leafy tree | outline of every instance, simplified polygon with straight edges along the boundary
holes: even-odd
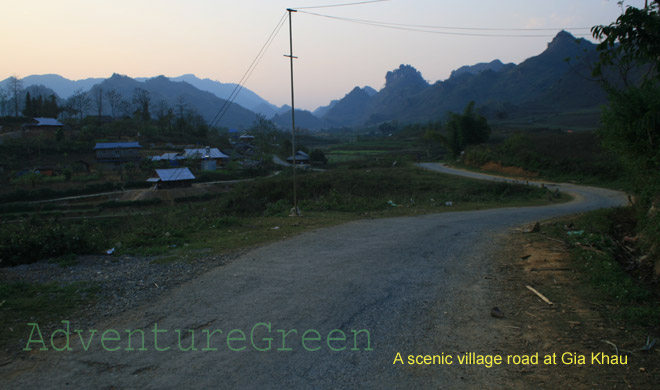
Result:
[[[592,33],[595,38],[601,41],[596,48],[599,53],[599,61],[595,67],[594,72],[595,76],[601,76],[606,67],[616,65],[625,70],[641,66],[646,68],[646,73],[643,78],[644,82],[655,79],[656,81],[660,76],[658,65],[660,58],[660,26],[659,1],[655,1],[643,8],[627,7],[624,13],[613,23],[607,26],[596,26],[592,27]],[[627,74],[623,73],[625,87],[629,86]]]
[[[475,102],[471,100],[466,107],[463,114],[449,113],[449,119],[446,124],[447,134],[443,140],[453,156],[458,156],[463,149],[467,146],[487,142],[490,136],[491,130],[485,118],[474,111]]]
[[[314,163],[318,163],[324,165],[328,162],[327,158],[322,150],[318,149],[314,149],[311,153],[310,156],[310,160]]]
[[[35,111],[33,106],[32,101],[29,90],[25,96],[25,101],[24,108],[22,112],[25,117],[34,117],[36,116],[34,112]]]
[[[654,181],[650,178],[658,178],[660,167],[660,74],[658,70],[660,59],[660,15],[658,2],[654,2],[641,9],[630,7],[613,23],[607,26],[597,26],[592,29],[593,36],[602,42],[598,45],[599,61],[593,73],[600,76],[608,66],[642,69],[645,73],[633,83],[624,76],[623,88],[618,88],[612,83],[604,83],[609,95],[610,104],[604,110],[599,134],[605,146],[617,153],[624,161],[639,182],[637,190],[640,194],[649,192],[650,188],[645,183]]]
[[[604,145],[616,153],[627,167],[633,182],[637,201],[635,205],[638,212],[641,242],[650,249],[650,254],[659,255],[660,251],[656,244],[660,239],[660,214],[653,210],[660,201],[660,75],[657,68],[660,62],[660,21],[659,2],[655,1],[641,9],[630,7],[614,22],[607,26],[597,26],[592,29],[594,37],[602,40],[598,46],[599,62],[595,69],[595,75],[601,75],[608,67],[615,66],[623,70],[623,85],[604,83],[609,95],[609,105],[604,109],[601,128],[598,133]],[[626,71],[631,70],[639,77],[628,80]]]
[[[57,103],[55,95],[51,94],[49,98],[44,101],[41,113],[42,116],[52,118],[56,118],[59,116],[60,110]]]

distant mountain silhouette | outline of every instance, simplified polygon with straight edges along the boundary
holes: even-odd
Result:
[[[364,118],[364,114],[368,109],[369,103],[373,95],[371,95],[365,90],[358,87],[355,87],[352,91],[334,104],[327,112],[323,118],[336,118],[338,119],[330,122],[334,125],[339,126],[348,125],[362,121]]]
[[[45,88],[55,92],[60,104],[78,90],[89,92],[93,96],[92,89],[97,85],[106,90],[110,88],[117,90],[126,100],[130,101],[134,88],[141,88],[149,91],[152,95],[152,104],[156,104],[160,99],[172,105],[178,96],[185,96],[189,107],[194,107],[208,120],[212,119],[225,100],[223,96],[228,98],[237,84],[227,84],[207,79],[201,79],[191,74],[186,74],[178,77],[170,78],[171,84],[166,83],[163,76],[152,78],[132,78],[115,74],[110,79],[94,78],[74,81],[55,74],[33,75],[21,79],[26,90],[31,90],[35,88]],[[281,110],[247,88],[243,88],[238,95],[234,103],[227,114],[227,122],[234,127],[250,126],[255,114],[242,111],[244,109],[263,114],[269,119]],[[104,107],[104,113],[109,113],[109,107],[106,103]],[[7,80],[2,80],[0,87],[4,87]],[[96,114],[96,107],[89,112]],[[186,87],[191,85],[194,89]],[[185,82],[186,86],[179,82]]]
[[[201,79],[192,74],[186,74],[178,77],[171,77],[170,80],[175,81],[184,81],[203,91],[207,91],[212,93],[222,99],[228,99],[236,87],[236,84],[230,83],[223,83],[209,79]],[[243,87],[237,95],[235,102],[244,107],[254,112],[262,114],[268,118],[270,118],[276,114],[279,108],[262,98],[254,92],[244,87]]]
[[[160,76],[141,82],[123,75],[114,74],[109,78],[95,86],[89,92],[90,98],[98,94],[98,88],[102,88],[106,92],[112,89],[118,92],[126,101],[131,102],[134,91],[139,87],[149,92],[151,100],[150,110],[153,114],[160,101],[164,101],[169,107],[176,107],[177,99],[182,98],[187,108],[193,108],[201,114],[207,122],[211,121],[226,101],[209,92],[200,90],[186,82],[178,82],[172,81],[166,77]],[[256,117],[254,112],[246,109],[235,103],[230,106],[226,114],[218,125],[233,128],[246,128],[252,125]],[[106,101],[104,108],[104,114],[110,113],[110,108]],[[96,113],[94,108],[89,111]]]
[[[317,130],[325,127],[324,122],[309,111],[296,109],[295,112],[296,128],[300,128],[313,130]],[[273,117],[272,120],[275,124],[286,130],[291,128],[292,124],[291,111],[290,106],[287,111],[278,114]]]
[[[408,64],[386,74],[386,86],[376,94],[368,98],[354,90],[338,101],[321,118],[327,123],[351,126],[373,124],[394,120],[406,122],[418,122],[443,118],[448,111],[461,112],[468,102],[474,100],[480,107],[505,107],[509,110],[524,107],[532,107],[543,110],[596,107],[606,102],[606,96],[599,85],[587,79],[586,75],[590,75],[589,65],[596,59],[595,44],[583,39],[578,39],[563,30],[549,44],[545,51],[518,64],[503,64],[498,60],[485,64],[463,67],[455,71],[449,79],[429,85],[418,71]]]
[[[592,108],[606,103],[606,95],[597,83],[588,80],[591,65],[597,58],[596,45],[584,39],[577,39],[566,31],[560,31],[543,52],[518,64],[504,64],[499,60],[462,67],[454,71],[448,79],[429,84],[412,65],[403,65],[385,75],[385,86],[378,92],[369,87],[356,87],[343,97],[311,112],[297,109],[296,126],[311,129],[371,125],[393,120],[404,122],[419,122],[442,119],[450,111],[461,112],[469,101],[473,101],[485,112],[511,113],[532,110],[551,112],[558,110]],[[105,91],[115,88],[129,103],[136,88],[146,89],[151,95],[152,114],[161,100],[173,108],[178,98],[183,98],[187,107],[194,108],[208,121],[212,120],[225,102],[223,96],[228,96],[236,85],[222,83],[188,74],[169,79],[163,76],[146,79],[134,79],[116,74],[108,79],[90,79],[71,81],[56,74],[26,76],[23,80],[23,87],[37,86],[55,91],[59,98],[67,98],[77,89],[87,90],[92,98],[100,87]],[[242,129],[251,126],[256,116],[255,112],[263,114],[285,129],[291,126],[290,107],[286,105],[278,108],[245,87],[219,125]],[[110,114],[110,109],[106,102],[103,109],[104,114]],[[96,114],[98,109],[92,108],[88,113]],[[6,79],[0,85],[6,85]]]
[[[496,72],[500,71],[504,68],[514,67],[516,65],[511,63],[504,65],[498,58],[489,63],[480,63],[470,66],[466,65],[459,68],[451,72],[450,78],[453,77],[457,77],[465,73],[474,74],[478,74],[484,71],[489,70]]]
[[[54,91],[55,91],[60,98],[65,99],[73,95],[74,91],[81,89],[81,90],[86,91],[90,89],[93,85],[101,83],[104,79],[100,78],[91,78],[80,80],[70,80],[56,74],[47,74],[43,75],[33,75],[27,76],[21,79],[24,89],[32,85],[41,85]],[[0,85],[4,86],[5,80],[3,80]]]

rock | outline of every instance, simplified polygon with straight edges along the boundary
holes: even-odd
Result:
[[[490,313],[492,317],[499,318],[501,319],[506,317],[505,316],[504,314],[498,307],[494,307],[491,311]]]

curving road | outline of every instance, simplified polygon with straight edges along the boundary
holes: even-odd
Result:
[[[106,348],[120,347],[120,351],[104,351],[98,338],[92,339],[89,352],[84,350],[73,333],[70,352],[32,351],[30,358],[0,367],[0,388],[125,388],[314,389],[507,388],[510,372],[478,366],[437,365],[423,366],[393,364],[396,354],[456,354],[467,351],[494,354],[503,335],[488,313],[495,304],[491,291],[497,282],[484,276],[498,274],[490,255],[501,243],[497,235],[514,226],[566,214],[626,204],[624,193],[597,188],[560,184],[559,189],[576,195],[575,201],[551,206],[446,213],[413,217],[357,221],[311,232],[250,251],[233,263],[217,268],[167,294],[158,301],[95,326],[96,330],[118,329],[121,341],[106,340]],[[126,329],[144,329],[146,351],[138,351],[139,343],[133,342],[134,351],[127,351]],[[453,170],[438,164],[421,164],[422,168],[474,177],[483,175]],[[182,347],[189,347],[191,329],[198,351],[179,351],[176,329],[182,330]],[[359,333],[356,352],[352,330],[368,330],[372,350],[367,350],[365,332]],[[217,330],[210,345],[218,351],[205,351],[207,334]],[[168,351],[155,351],[154,322],[158,327],[158,347]],[[257,351],[268,347],[267,337],[273,338],[270,351]],[[250,345],[250,332],[254,327],[255,346]],[[233,329],[244,330],[246,341],[238,331],[228,334]],[[271,324],[270,333],[261,322]],[[83,334],[87,343],[89,328]]]

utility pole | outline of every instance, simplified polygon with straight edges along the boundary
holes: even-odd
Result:
[[[292,143],[293,169],[294,195],[293,214],[300,217],[300,211],[297,204],[297,191],[296,168],[296,160],[295,137],[295,115],[294,92],[294,83],[293,60],[298,57],[293,56],[292,35],[292,13],[297,12],[296,10],[288,8],[289,18],[290,42],[290,54],[284,57],[289,57],[290,61],[291,77],[291,105],[292,127]]]

